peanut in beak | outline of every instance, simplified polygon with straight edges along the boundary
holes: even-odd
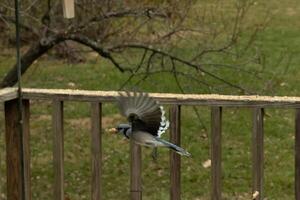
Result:
[[[112,128],[108,129],[108,132],[111,133],[115,134],[119,132],[118,131],[116,128]]]

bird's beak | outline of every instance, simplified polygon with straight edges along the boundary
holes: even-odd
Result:
[[[111,133],[115,134],[119,132],[118,131],[116,128],[111,128],[107,131],[110,133]]]

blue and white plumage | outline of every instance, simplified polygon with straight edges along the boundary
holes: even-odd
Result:
[[[169,127],[169,122],[166,118],[165,116],[165,112],[163,106],[160,106],[161,114],[162,112],[161,117],[160,125],[157,135],[158,133],[158,137],[160,137]]]
[[[126,138],[131,139],[137,144],[152,147],[165,147],[169,148],[173,150],[178,154],[186,156],[191,156],[186,150],[160,138],[161,135],[168,129],[170,124],[165,115],[165,112],[163,107],[159,105],[157,101],[150,97],[147,93],[137,92],[130,93],[129,91],[124,93],[119,93],[119,97],[117,98],[117,102],[121,112],[128,120],[130,124],[119,124],[117,128],[116,128],[118,132],[122,133]]]

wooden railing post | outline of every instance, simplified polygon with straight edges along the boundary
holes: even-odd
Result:
[[[295,198],[296,200],[300,200],[300,108],[297,108],[296,110],[295,127]]]
[[[212,186],[211,197],[212,200],[220,200],[221,198],[221,174],[222,170],[221,163],[221,153],[222,155],[221,146],[221,141],[222,121],[222,108],[220,107],[212,107],[211,114],[211,166],[211,182]]]
[[[130,166],[131,170],[130,185],[130,192],[131,200],[141,200],[142,198],[142,193],[141,166],[141,148],[139,145],[135,144],[133,140],[131,140],[130,143],[131,164]]]
[[[181,160],[180,155],[174,152],[175,151],[170,151],[170,182],[171,186],[170,191],[170,199],[173,200],[180,200],[181,198],[181,188],[180,184],[181,180],[181,173],[180,169],[181,165]],[[173,105],[170,110],[170,123],[171,121],[170,128],[170,142],[171,142],[177,145],[180,145],[180,139],[181,135],[180,128],[180,114],[181,112],[180,105]]]
[[[22,137],[23,145],[23,149],[21,152],[21,132],[20,134],[18,115],[19,117],[18,105],[18,101],[19,100],[15,99],[10,101],[5,102],[5,116],[6,144],[7,184],[7,199],[12,200],[24,200],[22,199],[31,200],[30,164],[30,159],[29,136],[29,100],[23,100],[23,138]],[[22,172],[21,161],[23,158],[24,167]],[[20,152],[24,153],[22,156]]]
[[[263,174],[264,156],[264,144],[263,146],[264,140],[263,121],[264,109],[262,108],[254,108],[253,111],[253,124],[252,145],[252,162],[253,164],[252,169],[253,169],[252,176],[253,185],[252,186],[252,193],[257,195],[254,198],[254,200],[263,200],[263,180],[264,172]]]
[[[64,158],[64,147],[63,126],[63,103],[62,101],[54,100],[53,103],[53,114],[52,118],[53,122],[53,137],[54,135],[53,144],[53,151],[54,173],[54,199],[57,200],[64,200],[64,162],[63,164]]]
[[[31,198],[31,178],[30,159],[30,104],[29,100],[22,100],[23,104],[23,118],[22,116],[23,122],[23,138],[24,166],[24,174],[25,188],[24,186],[25,192],[25,198],[26,200],[30,200]]]
[[[93,200],[100,200],[101,198],[101,171],[102,167],[101,163],[102,159],[102,141],[101,137],[102,119],[102,104],[97,102],[93,102],[91,105],[91,141],[92,163],[92,167],[91,198]]]

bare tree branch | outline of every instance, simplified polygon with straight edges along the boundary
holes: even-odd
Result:
[[[149,8],[139,9],[129,9],[117,11],[112,11],[107,13],[103,13],[103,14],[99,16],[95,16],[78,26],[73,26],[69,29],[74,29],[77,31],[81,29],[86,29],[88,25],[89,26],[93,25],[94,23],[98,23],[103,21],[104,20],[112,19],[116,18],[133,17],[144,17],[151,18],[155,17],[166,18],[167,16],[166,14],[162,12],[157,10],[156,8],[150,7]]]
[[[38,31],[35,29],[34,28],[34,27],[27,25],[23,23],[20,23],[20,28],[26,31],[28,31],[32,33],[37,36],[39,35]],[[16,22],[14,17],[8,16],[1,12],[1,9],[0,12],[0,19],[4,20],[6,23],[10,23],[15,24]]]
[[[119,71],[123,72],[127,69],[125,69],[122,67],[120,65],[112,56],[110,52],[106,50],[97,43],[94,41],[82,35],[81,35],[69,34],[71,35],[66,35],[63,37],[67,40],[72,40],[76,42],[80,43],[91,48],[98,53],[99,53],[100,56],[109,60],[113,63],[115,67],[119,69]]]
[[[21,72],[22,74],[26,72],[26,70],[30,67],[33,62],[43,55],[50,49],[55,45],[63,41],[63,38],[59,37],[50,37],[52,38],[47,38],[47,41],[42,41],[44,42],[39,41],[34,43],[21,58]],[[13,68],[9,71],[2,81],[0,85],[0,88],[12,86],[17,82],[17,65],[15,64]]]
[[[196,71],[200,71],[223,83],[232,87],[238,89],[242,92],[247,92],[246,89],[245,89],[238,85],[236,85],[214,74],[206,70],[202,67],[201,68],[201,64],[196,64],[179,57],[172,55],[167,52],[163,51],[159,49],[156,49],[152,47],[143,45],[144,44],[123,44],[125,45],[121,45],[115,46],[110,48],[109,51],[111,50],[112,51],[126,48],[145,49],[149,51],[153,52],[153,55],[158,54],[165,56],[170,58],[171,60],[176,61],[192,68],[196,70]]]

